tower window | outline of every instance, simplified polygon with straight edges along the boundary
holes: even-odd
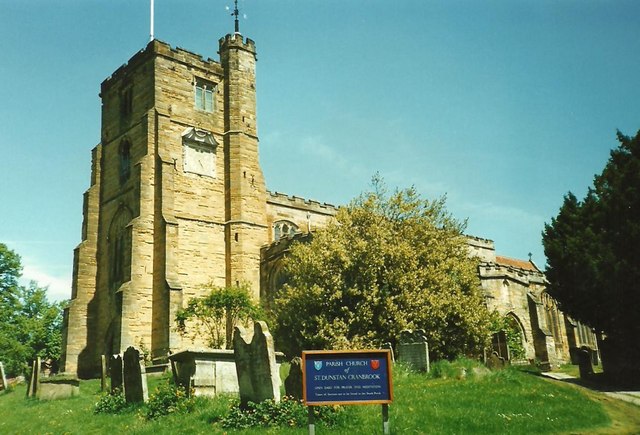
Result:
[[[125,206],[121,206],[111,222],[108,233],[107,242],[108,242],[109,280],[111,289],[115,291],[119,288],[122,283],[130,280],[132,236],[130,222],[132,218],[130,210]]]
[[[133,104],[133,86],[129,85],[122,90],[120,94],[120,110],[122,116],[129,116],[132,114]]]
[[[121,142],[119,152],[119,173],[120,183],[123,184],[129,179],[131,171],[131,159],[130,154],[131,150],[131,146],[128,140],[125,139]]]
[[[195,93],[195,107],[196,109],[208,112],[213,112],[214,106],[214,96],[216,88],[215,84],[199,78],[196,78],[194,83]]]

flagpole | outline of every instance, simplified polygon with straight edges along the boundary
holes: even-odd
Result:
[[[150,0],[150,41],[154,41],[154,0]]]

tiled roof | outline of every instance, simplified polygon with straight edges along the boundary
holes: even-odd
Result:
[[[536,271],[540,271],[531,261],[515,259],[507,257],[501,256],[496,256],[496,263],[502,265],[509,266],[525,270]]]

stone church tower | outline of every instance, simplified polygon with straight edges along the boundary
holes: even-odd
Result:
[[[131,345],[141,347],[157,358],[181,347],[181,337],[172,330],[175,313],[189,299],[202,293],[202,285],[209,283],[219,286],[248,283],[256,299],[260,290],[260,248],[269,242],[270,233],[267,221],[267,193],[258,158],[255,73],[256,53],[254,42],[235,33],[219,40],[220,63],[154,40],[101,84],[102,114],[101,142],[92,151],[91,185],[84,197],[82,240],[74,253],[74,270],[71,302],[66,314],[66,331],[63,346],[63,369],[87,377],[99,372],[101,355],[119,352]]]

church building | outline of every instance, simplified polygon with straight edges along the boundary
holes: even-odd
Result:
[[[71,301],[65,313],[62,369],[86,378],[99,374],[101,355],[120,353],[129,346],[137,346],[157,360],[190,345],[174,330],[175,313],[191,299],[204,294],[203,285],[229,286],[246,282],[255,298],[266,298],[277,286],[278,264],[294,236],[322,227],[337,213],[335,206],[267,191],[259,161],[256,98],[256,48],[254,42],[237,32],[219,40],[219,60],[209,59],[154,39],[101,84],[102,115],[100,143],[92,150],[90,186],[83,196],[82,240],[75,250]],[[568,347],[582,345],[566,339],[571,323],[568,318],[545,315],[546,304],[559,313],[553,302],[544,302],[544,276],[532,263],[507,261],[495,255],[492,242],[470,237],[470,252],[483,260],[478,268],[490,309],[497,308],[502,314],[513,316],[522,332],[528,358],[567,359]]]

